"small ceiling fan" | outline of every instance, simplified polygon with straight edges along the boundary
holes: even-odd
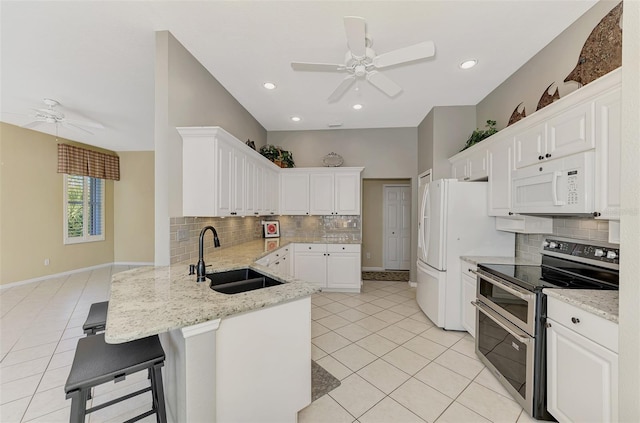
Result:
[[[43,124],[53,124],[60,125],[67,128],[87,133],[92,135],[94,133],[85,128],[98,129],[104,129],[103,125],[97,122],[89,121],[82,121],[66,118],[64,114],[59,110],[55,108],[61,104],[58,101],[44,97],[43,102],[47,108],[30,109],[34,112],[28,115],[34,119],[33,121],[21,126],[25,128],[33,128]]]
[[[435,45],[431,40],[377,55],[371,47],[372,42],[366,33],[366,22],[364,18],[353,16],[345,16],[344,20],[348,49],[344,64],[293,62],[291,64],[294,71],[308,71],[341,72],[348,74],[328,98],[329,102],[335,102],[341,98],[358,78],[363,78],[391,98],[403,91],[400,86],[377,70],[384,68],[434,56],[435,52]]]

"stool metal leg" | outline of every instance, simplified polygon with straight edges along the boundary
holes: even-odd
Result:
[[[83,389],[73,391],[67,394],[67,398],[71,398],[72,399],[70,419],[70,423],[84,423],[86,414],[87,391]]]
[[[151,382],[153,389],[152,393],[153,393],[154,408],[156,408],[156,415],[158,423],[167,423],[165,404],[164,397],[163,383],[161,369],[164,363],[156,363],[153,367],[153,371],[150,371],[151,375]]]

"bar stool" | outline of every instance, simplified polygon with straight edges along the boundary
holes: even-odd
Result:
[[[91,306],[86,320],[83,326],[83,330],[86,335],[94,335],[101,331],[105,331],[108,306],[108,301],[103,301],[105,302],[93,303]]]
[[[70,373],[65,385],[66,398],[72,400],[70,423],[84,423],[86,415],[151,390],[153,402],[150,410],[130,420],[136,421],[155,413],[159,423],[166,423],[166,413],[161,368],[164,364],[165,355],[157,335],[120,344],[106,344],[103,333],[79,339]],[[91,388],[110,381],[118,382],[124,380],[126,376],[144,370],[148,370],[151,382],[150,386],[88,409],[86,405]]]

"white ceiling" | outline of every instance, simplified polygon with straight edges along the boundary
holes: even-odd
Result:
[[[433,106],[475,105],[593,5],[596,0],[409,1],[210,1],[188,2],[131,1],[127,2],[100,1],[1,1],[0,109],[2,121],[18,125],[29,123],[30,108],[40,108],[44,97],[58,100],[68,118],[101,122],[106,127],[90,135],[60,127],[59,136],[117,151],[153,149],[155,30],[169,30],[268,131],[326,129],[330,123],[343,123],[342,128],[416,127]],[[293,72],[290,61],[342,63],[347,49],[342,19],[346,14],[365,17],[375,52],[379,54],[426,40],[435,41],[436,57],[386,69],[382,72],[405,89],[395,98],[389,98],[365,82],[359,82],[337,103],[328,103],[326,99],[345,75],[337,73]],[[471,70],[461,71],[457,64],[470,57],[478,58],[480,64]],[[43,124],[35,129],[52,134],[57,130],[53,124]],[[279,86],[276,90],[266,91],[261,84],[269,79]],[[350,108],[355,102],[365,105],[359,112]],[[303,118],[296,124],[289,119],[294,114]]]

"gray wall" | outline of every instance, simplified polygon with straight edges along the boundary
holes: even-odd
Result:
[[[156,264],[170,264],[170,217],[178,217],[182,215],[182,140],[175,128],[181,126],[220,126],[241,140],[253,139],[258,147],[266,143],[267,132],[253,117],[168,31],[156,32],[156,80],[155,92],[156,100],[155,123],[155,195],[155,231],[156,235],[155,258]]]

